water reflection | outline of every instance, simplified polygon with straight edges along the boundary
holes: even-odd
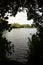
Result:
[[[13,48],[14,50],[14,45],[11,45],[11,41],[9,41],[4,37],[3,39],[2,34],[2,32],[0,32],[0,64],[4,64],[2,63],[10,59],[7,58],[7,56],[8,55],[11,55],[13,50],[13,52],[14,52]],[[7,53],[7,55],[5,54]]]
[[[28,39],[28,35],[30,39],[31,38],[33,33],[34,34],[35,33],[36,33],[36,30],[37,29],[25,29],[21,28],[23,29],[12,29],[12,31],[10,32],[6,31],[8,32],[4,32],[3,38],[3,40],[6,36],[7,40],[11,40],[10,44],[15,44],[14,45],[14,53],[12,53],[12,55],[10,51],[6,52],[7,53],[6,57],[11,58],[9,59],[17,62],[18,61],[20,63],[26,64],[29,56],[29,50],[28,46],[30,46],[26,44],[29,44],[26,42],[30,41]],[[30,32],[32,31],[32,34],[31,34]],[[11,43],[11,42],[12,42],[13,43]],[[8,45],[8,47],[9,47],[9,46]],[[9,54],[9,53],[10,53],[11,54]],[[35,32],[34,32],[34,31],[35,31]]]
[[[20,65],[24,65],[22,63],[15,61],[14,61],[7,57],[10,56],[11,56],[14,51],[14,46],[15,45],[11,44],[11,41],[7,41],[9,40],[4,36],[3,38],[3,31],[8,30],[10,33],[11,28],[10,30],[10,25],[8,25],[8,21],[2,20],[1,18],[0,23],[0,65],[17,65],[15,64]],[[9,34],[8,36],[10,37]],[[12,39],[13,39],[13,38],[12,37]]]

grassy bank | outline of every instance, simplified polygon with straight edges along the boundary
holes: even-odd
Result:
[[[16,23],[14,23],[9,25],[11,26],[9,27],[14,28],[34,28],[36,26],[32,25],[26,24],[21,24],[23,25]]]

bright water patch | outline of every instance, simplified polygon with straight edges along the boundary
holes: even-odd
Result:
[[[37,30],[35,29],[37,28],[19,28],[17,29],[12,29],[11,32],[6,31],[8,32],[4,31],[3,34],[3,38],[4,36],[13,43],[10,44],[14,44],[14,51],[11,56],[7,56],[12,60],[16,60],[24,63],[27,62],[28,58],[27,60],[28,54],[27,52],[29,51],[28,44],[28,40],[29,42],[28,37],[31,38],[33,34],[35,34]]]

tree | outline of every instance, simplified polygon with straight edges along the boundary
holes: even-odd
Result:
[[[33,1],[29,0],[30,1],[26,0],[21,1],[23,0],[1,0],[0,3],[0,18],[4,18],[7,19],[7,16],[4,15],[8,12],[8,13],[12,13],[10,14],[14,16],[17,14],[17,11],[23,11],[24,8],[27,8],[27,19],[33,19],[37,26],[38,25],[42,25],[43,21],[42,23],[43,15],[43,3],[42,5],[43,0],[31,0]],[[22,7],[22,10],[20,10],[20,7]],[[41,16],[40,14],[41,12]],[[41,4],[40,5],[40,3],[41,3]],[[2,6],[2,4],[3,4],[3,5]]]
[[[39,40],[39,42],[37,41],[38,42],[37,44],[38,44],[38,47],[40,43],[40,50],[38,49],[39,47],[37,48],[38,51],[42,50],[43,49],[43,0],[0,0],[0,17],[1,19],[7,19],[8,18],[8,15],[7,16],[4,15],[8,12],[8,13],[11,13],[11,15],[15,16],[17,14],[17,11],[21,12],[20,11],[23,11],[24,8],[28,8],[26,10],[27,11],[27,18],[28,20],[33,19],[33,20],[36,26],[37,26],[37,34],[36,34],[36,38],[35,39],[37,38]],[[42,61],[43,57],[41,56],[41,58],[40,58]],[[32,37],[32,40],[33,40],[34,36]],[[22,10],[19,8],[22,7]],[[3,24],[5,24],[3,23]],[[34,44],[33,45],[34,46]],[[32,48],[30,50],[32,49]],[[35,52],[35,50],[34,51]],[[42,51],[41,52],[42,53]],[[1,28],[0,28],[1,29]],[[38,37],[38,38],[37,37]],[[35,43],[36,44],[36,43]],[[39,44],[38,43],[39,43]],[[36,46],[37,47],[37,46]],[[41,47],[42,47],[42,48]],[[36,49],[36,48],[35,49]],[[39,53],[38,53],[39,54]],[[42,55],[42,54],[41,54]],[[40,56],[39,56],[40,57]]]

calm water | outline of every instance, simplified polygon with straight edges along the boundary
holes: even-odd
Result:
[[[27,62],[27,58],[28,54],[27,51],[29,50],[28,45],[28,40],[29,42],[28,37],[32,38],[30,37],[35,33],[36,33],[37,30],[34,28],[20,28],[16,29],[12,29],[11,32],[6,31],[8,32],[5,31],[3,34],[3,38],[4,36],[13,43],[11,44],[14,44],[14,51],[11,56],[8,56],[10,59],[15,60],[22,62]]]

